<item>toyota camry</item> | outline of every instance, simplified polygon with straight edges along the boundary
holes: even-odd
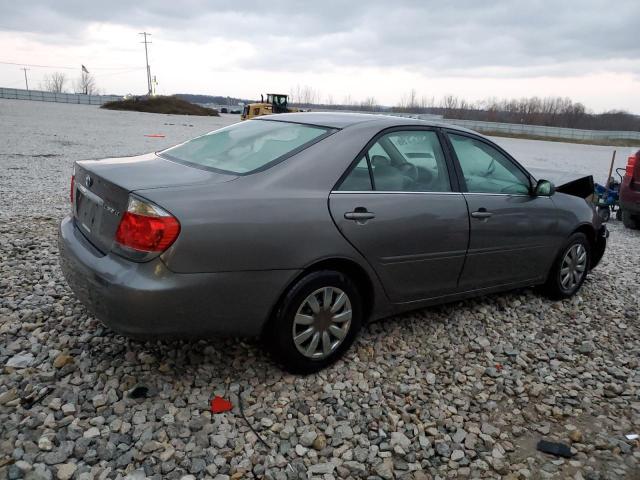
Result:
[[[607,233],[585,196],[535,177],[495,143],[474,132],[449,125],[391,116],[329,113],[293,113],[263,117],[222,128],[160,152],[131,157],[76,162],[71,180],[71,213],[61,221],[59,236],[61,263],[66,279],[78,298],[104,323],[123,334],[140,337],[204,337],[214,335],[261,335],[265,345],[289,372],[314,372],[337,360],[351,345],[362,325],[403,311],[521,287],[535,286],[555,300],[573,296],[604,254]]]

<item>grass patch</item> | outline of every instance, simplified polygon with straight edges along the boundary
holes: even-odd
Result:
[[[102,105],[101,108],[113,110],[136,111],[140,112],[183,115],[210,116],[219,116],[217,110],[200,106],[174,96],[156,96],[154,97],[134,97],[124,100],[108,102]]]
[[[615,139],[589,140],[555,137],[549,137],[536,135],[524,134],[509,133],[480,129],[474,129],[484,135],[491,136],[513,138],[557,142],[583,144],[607,146],[636,147],[640,146],[640,141],[631,139]]]

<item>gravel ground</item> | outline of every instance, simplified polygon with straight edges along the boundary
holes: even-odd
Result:
[[[293,479],[298,478],[443,479],[447,478],[640,479],[640,444],[625,438],[625,434],[640,433],[640,333],[639,329],[640,235],[612,222],[610,245],[602,264],[590,275],[579,295],[570,301],[550,302],[526,290],[422,310],[368,326],[344,360],[318,374],[299,378],[282,373],[252,340],[230,339],[193,342],[136,342],[112,333],[84,310],[67,288],[57,263],[56,227],[68,208],[67,191],[72,160],[139,153],[161,148],[234,120],[101,111],[93,107],[0,100],[0,478],[235,478]],[[543,438],[570,444],[574,456],[568,460],[536,452],[534,445]],[[214,393],[232,400],[233,411],[212,416],[207,405]],[[131,398],[141,385],[148,389],[147,398]],[[265,446],[241,416],[239,394],[248,423],[259,433]],[[147,133],[164,133],[165,139],[144,138]]]

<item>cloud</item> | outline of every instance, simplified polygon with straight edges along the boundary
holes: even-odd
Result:
[[[637,72],[640,44],[634,37],[640,12],[640,2],[622,0],[614,4],[604,1],[495,1],[490,3],[467,0],[448,2],[409,0],[391,2],[376,0],[363,2],[330,0],[300,3],[294,0],[273,0],[267,3],[256,0],[239,2],[194,0],[174,1],[146,0],[115,0],[105,4],[74,0],[45,1],[32,0],[27,7],[7,2],[0,25],[5,29],[57,38],[61,42],[82,39],[92,24],[107,24],[153,30],[154,36],[173,41],[201,43],[218,40],[233,41],[252,47],[253,55],[239,59],[244,67],[277,71],[308,71],[344,67],[400,68],[434,76],[458,75],[477,76],[489,71],[509,76],[576,74],[566,68],[599,71],[613,65]]]
[[[568,96],[598,110],[614,108],[640,111],[640,43],[635,39],[640,11],[639,0],[623,0],[613,3],[602,0],[510,0],[437,2],[433,0],[325,0],[318,2],[243,0],[237,3],[226,0],[111,0],[108,4],[75,0],[30,0],[28,8],[12,0],[0,0],[0,61],[62,66],[73,76],[81,63],[90,66],[101,88],[110,93],[144,93],[146,86],[144,51],[137,32],[151,31],[150,70],[159,79],[159,93],[197,92],[252,98],[266,90],[287,91],[297,85],[308,85],[337,101],[349,96],[358,101],[370,95],[391,106],[414,87],[420,95],[440,97],[449,93],[475,100],[489,97]],[[24,73],[13,65],[0,65],[0,85],[20,87]],[[36,83],[53,68],[32,68],[29,79]]]

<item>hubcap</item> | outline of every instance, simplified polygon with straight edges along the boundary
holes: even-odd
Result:
[[[335,287],[324,287],[313,292],[301,303],[293,322],[292,332],[294,344],[299,352],[307,358],[322,359],[334,352],[347,336],[350,327],[352,316],[352,309],[349,297],[344,291]]]
[[[580,282],[586,273],[587,261],[587,254],[586,250],[582,244],[575,244],[568,250],[563,259],[560,271],[560,279],[563,290],[569,291],[576,287]]]

